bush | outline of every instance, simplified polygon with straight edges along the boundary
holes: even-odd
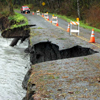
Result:
[[[92,5],[90,9],[86,11],[85,16],[86,20],[85,18],[87,24],[88,23],[90,24],[88,25],[98,28],[100,28],[100,9],[99,5],[93,5],[95,6]]]
[[[8,17],[8,18],[10,22],[13,21],[11,22],[15,22],[14,25],[11,26],[11,28],[17,27],[25,25],[29,24],[28,23],[28,22],[27,18],[22,15],[23,14],[15,13],[15,15],[11,16]],[[20,23],[23,22],[25,23]]]

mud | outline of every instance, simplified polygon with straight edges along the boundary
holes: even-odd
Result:
[[[17,45],[17,43],[20,39],[22,44],[24,40],[25,42],[25,38],[26,40],[30,35],[29,36],[30,32],[30,28],[28,27],[37,26],[35,24],[33,25],[25,25],[20,27],[12,28],[14,29],[9,28],[5,30],[3,30],[1,34],[3,38],[14,38],[10,45],[10,46],[14,47],[13,46]]]
[[[0,19],[0,30],[2,31],[8,28],[10,28],[11,25],[17,24],[18,26],[18,24],[25,23],[23,19],[23,21],[17,22],[13,20],[9,21],[8,17],[9,15],[5,16],[1,16]]]
[[[74,47],[62,50],[59,50],[59,46],[56,46],[58,45],[52,43],[48,41],[49,42],[41,42],[32,46],[32,47],[26,50],[30,52],[30,60],[32,64],[34,64],[42,62],[55,60],[60,59],[68,58],[77,57],[90,55],[95,53],[99,53],[98,52],[93,50],[89,48],[82,47],[78,45],[74,46]],[[27,85],[29,86],[28,82],[31,74],[32,74],[31,72],[31,68],[27,73],[24,79],[22,84],[23,88],[27,90]],[[33,89],[31,92],[27,93],[27,99],[26,97],[22,100],[33,100],[32,97],[33,94],[35,94],[35,92]],[[30,88],[31,88],[33,87],[31,83]],[[33,85],[35,85],[34,83]]]
[[[2,30],[2,34],[1,34],[3,38],[18,38],[29,37],[30,30],[29,27],[36,26],[35,24],[33,25],[26,25],[19,27],[18,27],[11,29],[10,28],[3,31]]]
[[[27,89],[27,83],[30,76],[31,72],[32,69],[29,69],[25,76],[24,81],[22,82],[22,86],[26,91]]]

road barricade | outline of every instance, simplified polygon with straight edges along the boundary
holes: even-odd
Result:
[[[36,11],[37,15],[40,15],[40,11],[38,11],[40,10]]]
[[[44,13],[44,18],[48,19],[49,18],[48,13]]]
[[[51,22],[52,23],[57,24],[58,20],[58,18],[53,16],[52,15]]]
[[[75,32],[78,33],[79,36],[79,22],[75,22],[71,21],[70,24],[70,34],[71,36],[71,32]],[[72,29],[72,25],[76,25],[77,27],[77,29]]]

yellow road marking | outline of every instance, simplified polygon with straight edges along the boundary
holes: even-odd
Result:
[[[79,36],[75,34],[72,33],[72,35],[73,35],[78,38],[80,38],[80,39],[85,41],[88,42],[90,41],[88,39],[81,36]],[[100,48],[100,44],[96,43],[90,43],[93,45],[99,48]],[[58,28],[64,31],[65,31],[67,30],[59,26],[57,26]],[[52,25],[56,26],[56,25],[52,23]],[[47,19],[43,17],[46,21]],[[49,23],[51,22],[49,21],[48,21]],[[40,16],[42,17],[41,14]]]

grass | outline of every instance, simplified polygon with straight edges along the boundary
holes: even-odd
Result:
[[[66,40],[66,38],[58,38],[58,40]]]
[[[9,21],[13,21],[12,20],[16,22],[16,24],[12,25],[11,28],[20,27],[26,25],[28,25],[28,21],[26,17],[21,14],[15,12],[15,15],[11,16],[8,17]],[[22,21],[24,21],[24,23],[20,24],[18,24]]]
[[[100,29],[98,29],[94,27],[88,25],[88,23],[84,23],[84,21],[80,21],[80,26],[86,29],[90,29],[90,30],[94,29],[94,31],[99,32],[100,32]],[[54,14],[55,13],[50,13],[48,14],[54,15],[58,17],[63,19],[68,22],[72,21],[76,21],[76,18],[68,17],[64,15]],[[30,7],[32,5],[27,5]],[[18,10],[19,10],[19,9],[18,8]]]
[[[84,56],[84,60],[87,60],[89,58],[85,58]]]
[[[100,29],[98,29],[94,27],[88,25],[88,23],[84,23],[83,21],[80,21],[80,26],[86,29],[90,29],[90,30],[94,29],[96,32],[100,32]],[[72,21],[76,21],[76,18],[68,17],[64,15],[60,15],[51,13],[48,14],[54,15],[58,17],[63,19],[68,22]]]
[[[44,29],[42,27],[38,27],[37,29]]]
[[[50,13],[48,14],[54,15],[58,17],[63,19],[68,22],[72,21],[76,21],[76,18],[68,17],[64,15],[54,14],[55,13]],[[100,29],[98,29],[94,27],[88,25],[88,23],[84,23],[83,21],[80,21],[80,26],[86,29],[90,29],[90,30],[94,29],[94,31],[99,32],[100,32]],[[15,16],[9,17],[12,18],[12,17],[17,21],[19,21],[24,19],[26,23],[22,25],[28,24],[27,18],[25,17],[21,14],[15,13]],[[41,29],[43,28],[39,28],[37,29]],[[16,27],[16,25],[13,26]],[[19,9],[18,8],[18,10],[19,10]],[[19,26],[20,26],[20,25],[19,24]]]

